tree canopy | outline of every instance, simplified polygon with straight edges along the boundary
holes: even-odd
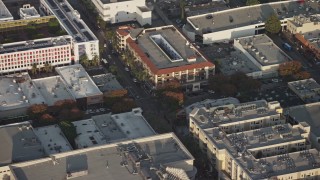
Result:
[[[269,16],[265,24],[265,28],[267,32],[274,34],[280,32],[281,28],[281,23],[279,19],[276,14],[271,14],[273,15]]]
[[[298,61],[290,61],[288,62],[287,62],[280,64],[279,69],[279,74],[282,76],[288,76],[293,75],[299,72],[300,71],[302,66],[300,62]]]

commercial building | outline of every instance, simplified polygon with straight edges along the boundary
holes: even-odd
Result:
[[[68,33],[72,38],[72,53],[74,57],[71,59],[77,64],[81,56],[86,55],[90,61],[96,56],[100,57],[99,56],[99,41],[93,33],[80,17],[80,14],[75,10],[72,7],[66,0],[59,1],[53,0],[40,0],[40,13],[47,15],[54,15],[59,21],[61,25]]]
[[[141,32],[136,34],[136,37],[131,36],[126,39],[126,48],[133,56],[137,64],[146,71],[150,78],[151,83],[156,87],[169,81],[177,79],[182,84],[186,86],[187,91],[194,91],[200,89],[201,83],[205,83],[209,76],[210,75],[214,75],[215,71],[215,66],[202,54],[199,51],[194,45],[190,43],[186,37],[173,26],[169,25],[155,28],[146,29]]]
[[[240,38],[235,39],[234,42],[234,48],[238,50],[244,54],[254,65],[258,67],[261,72],[262,70],[262,76],[275,76],[279,73],[278,72],[279,65],[290,60],[291,58],[276,45],[267,35],[263,34],[259,35],[257,35]]]
[[[13,164],[9,166],[3,167],[0,175],[9,177],[13,179],[25,180],[26,179],[37,179],[41,180],[50,179],[69,179],[73,178],[102,180],[103,179],[117,180],[128,179],[136,180],[145,179],[162,179],[165,177],[172,179],[194,179],[196,173],[196,169],[193,165],[194,158],[173,133],[158,135],[133,140],[122,141],[121,144],[115,143],[62,153],[55,154],[50,157],[27,162],[23,163]]]
[[[309,138],[310,132],[310,126],[306,123],[302,123],[294,125],[286,124],[279,102],[267,102],[263,100],[238,104],[229,104],[212,107],[195,108],[190,114],[190,130],[201,149],[208,157],[208,164],[219,172],[219,178],[224,179],[246,179],[250,180],[259,179],[303,179],[308,177],[314,178],[319,174],[320,166],[320,158],[319,153],[316,149],[312,149]]]
[[[288,31],[292,34],[298,34],[296,33],[302,34],[310,32],[320,28],[320,18],[316,15],[308,16],[301,14],[297,16],[295,16],[291,19],[287,21],[287,31]]]
[[[40,15],[34,7],[29,4],[25,4],[24,6],[23,4],[23,7],[19,9],[19,15],[21,19],[25,19],[38,18],[40,17]]]
[[[137,21],[142,26],[147,24],[151,25],[152,24],[151,19],[152,15],[152,11],[146,6],[146,1],[144,0],[96,0],[92,1],[96,8],[99,14],[103,20],[111,23],[111,24],[124,22],[131,21]]]
[[[0,140],[1,145],[0,162],[0,166],[2,166],[14,163],[32,160],[41,158],[45,156],[44,148],[36,135],[33,131],[31,124],[28,122],[22,122],[24,123],[19,123],[2,126],[0,126],[0,133],[1,137]]]
[[[316,103],[313,103],[302,105],[287,108],[286,114],[288,117],[288,119],[291,124],[306,123],[310,125],[311,129],[311,133],[309,137],[311,142],[312,146],[320,150],[320,134],[319,130],[320,126],[319,118],[320,116],[319,112],[320,104],[319,102],[314,102]]]
[[[208,44],[220,41],[228,41],[240,37],[256,35],[265,32],[265,22],[271,14],[276,14],[280,20],[282,28],[285,30],[287,25],[287,21],[295,16],[302,14],[310,15],[314,15],[319,13],[318,3],[313,1],[289,0],[291,1],[285,1],[261,4],[257,5],[241,7],[217,12],[193,16],[187,18],[187,24],[183,28],[184,33],[193,41],[200,42],[204,44]]]
[[[80,64],[75,64],[77,65],[73,65],[61,67],[56,67],[56,71],[60,76],[66,85],[68,87],[66,88],[77,102],[78,104],[79,105],[85,108],[90,105],[103,103],[103,94],[95,84],[91,78]]]
[[[117,114],[104,114],[93,116],[90,119],[72,122],[76,128],[77,133],[78,135],[75,141],[77,148],[85,148],[104,144],[108,143],[119,142],[125,140],[134,139],[151,136],[156,134],[155,132],[142,115],[142,108],[135,108],[130,112],[123,113]]]
[[[71,146],[66,138],[58,125],[51,125],[49,126],[48,126],[33,128],[33,131],[41,143],[44,149],[44,151],[49,157],[51,154],[55,154],[72,150],[72,146]]]
[[[220,67],[220,71],[224,74],[229,76],[238,72],[242,72],[246,74],[246,75],[256,79],[257,78],[261,78],[263,74],[262,70],[251,61],[244,53],[239,50],[234,51],[230,52],[230,56],[228,56],[224,58],[218,60]]]
[[[194,16],[202,14],[206,14],[210,12],[210,13],[214,12],[221,11],[229,9],[224,1],[219,1],[220,0],[216,1],[211,1],[213,2],[208,1],[208,3],[202,3],[190,5],[189,4],[183,8],[187,17]],[[196,3],[196,2],[197,1],[193,2]]]
[[[308,79],[300,80],[298,81],[288,82],[288,86],[299,98],[305,102],[309,103],[312,102],[318,102],[320,99],[320,85],[312,78]]]
[[[0,22],[6,21],[10,21],[13,20],[13,17],[9,10],[8,10],[6,6],[3,2],[2,0],[0,2]]]
[[[70,99],[75,100],[75,99],[68,90],[68,88],[64,83],[61,77],[59,76],[53,76],[44,78],[37,79],[33,79],[32,81],[46,101],[46,104],[49,106],[53,106],[57,101]]]
[[[103,92],[104,96],[111,97],[120,97],[124,96],[128,93],[127,89],[123,88],[114,75],[110,73],[106,73],[108,74],[103,74],[92,76],[92,78],[96,85],[97,85],[101,92]]]
[[[3,119],[13,117],[25,116],[27,111],[28,107],[33,104],[44,104],[46,101],[42,96],[38,89],[32,82],[30,77],[26,72],[21,74],[17,74],[4,76],[0,77],[0,118]]]

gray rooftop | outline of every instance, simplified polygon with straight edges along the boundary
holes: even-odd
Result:
[[[304,25],[302,24],[309,23],[316,23],[320,22],[320,18],[317,16],[308,16],[301,14],[297,16],[294,16],[292,20],[289,21],[294,24],[294,25],[298,27],[302,27]]]
[[[267,3],[258,5],[241,7],[212,13],[201,15],[196,16],[188,17],[188,21],[190,21],[195,27],[199,28],[198,32],[204,34],[208,33],[226,30],[250,25],[255,24],[264,23],[268,17],[272,14],[277,14],[280,20],[281,19],[291,18],[295,15],[303,14],[310,15],[315,14],[319,12],[319,8],[317,3],[311,1],[303,3],[298,3],[297,0],[290,0],[290,1]],[[210,14],[214,18],[206,18]],[[306,7],[313,7],[311,9]]]
[[[35,85],[39,90],[42,95],[45,99],[46,100],[46,104],[50,106],[54,105],[54,103],[60,100],[70,99],[74,99],[67,89],[60,76],[53,76],[49,77],[37,79],[32,80]]]
[[[319,122],[320,117],[320,113],[319,109],[320,107],[320,103],[318,102],[314,103],[304,105],[296,106],[288,108],[288,115],[293,119],[298,122],[306,122],[310,125],[311,129],[311,132],[317,136],[318,137],[320,137],[320,130],[319,132],[320,126],[320,120]]]
[[[162,174],[166,172],[173,178],[175,177],[174,173],[170,174],[168,170],[164,170],[160,166],[167,167],[165,166],[174,167],[177,162],[182,171],[178,176],[180,178],[184,177],[185,171],[189,172],[194,170],[192,164],[194,158],[191,155],[175,135],[170,133],[168,134],[157,135],[145,138],[136,139],[135,141],[124,141],[120,143],[111,144],[89,148],[58,154],[52,157],[26,164],[18,164],[12,165],[12,171],[19,180],[34,179],[38,180],[76,178],[80,180],[85,180],[89,179],[100,180],[104,179],[113,180],[121,180],[125,179],[138,180],[143,179],[142,174],[153,179],[160,179],[155,172]],[[189,161],[189,163],[181,163],[184,161]]]
[[[73,65],[62,67],[57,67],[56,70],[57,72],[62,78],[65,82],[70,92],[76,99],[85,97],[98,95],[102,95],[102,93],[85,70],[80,64],[75,64],[77,65]]]
[[[217,127],[221,125],[228,124],[235,124],[241,121],[253,119],[261,117],[270,116],[280,114],[275,110],[280,107],[280,103],[275,101],[273,102],[268,102],[264,100],[259,100],[255,101],[238,104],[228,104],[210,107],[195,108],[190,114],[189,116],[193,118],[193,120],[197,122],[200,127],[204,129],[208,128]]]
[[[1,166],[13,163],[25,161],[32,160],[44,157],[45,153],[42,146],[40,141],[34,133],[31,126],[29,122],[24,122],[22,123],[13,124],[2,126],[0,128],[0,142],[1,146],[0,161],[0,166]]]
[[[20,51],[24,51],[32,49],[38,49],[64,45],[71,44],[71,41],[70,36],[66,36],[57,38],[56,37],[50,38],[45,38],[28,41],[24,41],[11,43],[7,43],[2,45],[2,48],[0,48],[0,54],[10,53],[13,52]]]
[[[309,98],[310,101],[314,100],[315,101],[319,101],[320,97],[319,93],[320,91],[320,85],[312,78],[308,79],[300,80],[298,81],[288,82],[288,85],[299,97],[308,98],[308,99],[304,99],[302,100],[308,101]]]
[[[25,17],[40,17],[40,15],[37,11],[33,6],[29,7],[24,7],[19,9],[19,10],[23,15]]]
[[[199,52],[194,46],[190,44],[184,36],[173,26],[164,26],[166,27],[148,29],[144,30],[144,32],[139,35],[137,39],[138,46],[140,47],[143,52],[145,52],[154,65],[159,69],[169,68],[182,66],[192,64],[196,64],[201,62],[205,62],[207,61]],[[156,41],[152,40],[151,36],[158,36],[156,35],[163,37],[164,40],[167,41],[182,59],[178,61],[171,61],[166,54],[160,47],[160,46],[155,43]],[[193,59],[188,62],[188,58]],[[161,44],[161,40],[160,43]]]
[[[65,0],[61,1],[53,0],[45,0],[55,16],[56,16],[59,21],[63,26],[68,33],[70,35],[78,42],[96,41],[97,39],[96,37],[89,28],[80,17],[80,14],[72,8],[72,6]]]
[[[30,76],[26,73],[21,73],[23,74],[16,74],[0,77],[0,110],[5,110],[14,109],[22,107],[26,107],[30,105],[31,104],[41,104],[46,102],[38,90],[34,85],[31,80]]]
[[[238,72],[242,72],[246,74],[260,71],[260,70],[245,54],[238,50],[230,52],[230,56],[218,60],[220,64],[220,70],[223,74],[230,75],[231,75]]]
[[[263,34],[259,35],[251,36],[235,39],[235,41],[239,42],[246,51],[253,57],[254,57],[257,62],[263,66],[273,65],[276,64],[280,64],[289,60],[290,60],[290,57],[285,54],[267,35]]]
[[[10,12],[7,8],[5,4],[4,4],[2,0],[0,0],[0,21],[5,20],[13,20],[13,17]]]
[[[47,155],[55,154],[72,150],[72,148],[71,146],[62,132],[59,126],[57,125],[53,125],[49,126],[34,128],[34,132],[37,136],[42,144]]]
[[[185,12],[187,16],[187,17],[192,16],[193,16],[210,13],[214,12],[221,11],[228,9],[229,9],[223,1],[213,1],[215,2],[211,2],[204,4],[201,3],[197,5],[185,6]]]
[[[113,142],[118,141],[122,139],[134,139],[142,137],[152,136],[152,135],[156,134],[154,131],[142,115],[142,109],[140,108],[135,108],[130,112],[129,112],[118,114],[110,115],[112,114],[106,114],[94,116],[92,118],[95,122],[99,130],[103,133],[105,137],[107,142]]]
[[[106,74],[92,76],[92,79],[102,92],[107,92],[117,90],[124,89],[121,85],[117,80],[115,76],[110,73]]]
[[[76,128],[76,131],[78,135],[75,139],[75,143],[76,143],[78,148],[81,149],[81,148],[85,148],[93,146],[101,145],[106,143],[106,140],[101,132],[100,132],[95,123],[92,119],[88,119],[86,120],[76,121],[72,122]]]

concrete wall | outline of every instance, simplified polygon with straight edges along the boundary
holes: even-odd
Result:
[[[149,11],[143,12],[137,7],[136,19],[141,26],[143,26],[147,24],[152,25],[152,11]]]

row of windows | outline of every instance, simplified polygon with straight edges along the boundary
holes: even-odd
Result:
[[[33,63],[28,63],[26,64],[22,64],[20,65],[16,64],[18,65],[12,64],[10,67],[10,64],[6,65],[0,64],[1,68],[0,69],[3,70],[7,70],[24,68],[32,66]],[[69,60],[56,60],[54,61],[50,61],[48,62],[49,64],[54,63],[65,62]],[[38,63],[38,65],[43,65],[46,63],[42,62],[44,63]]]

